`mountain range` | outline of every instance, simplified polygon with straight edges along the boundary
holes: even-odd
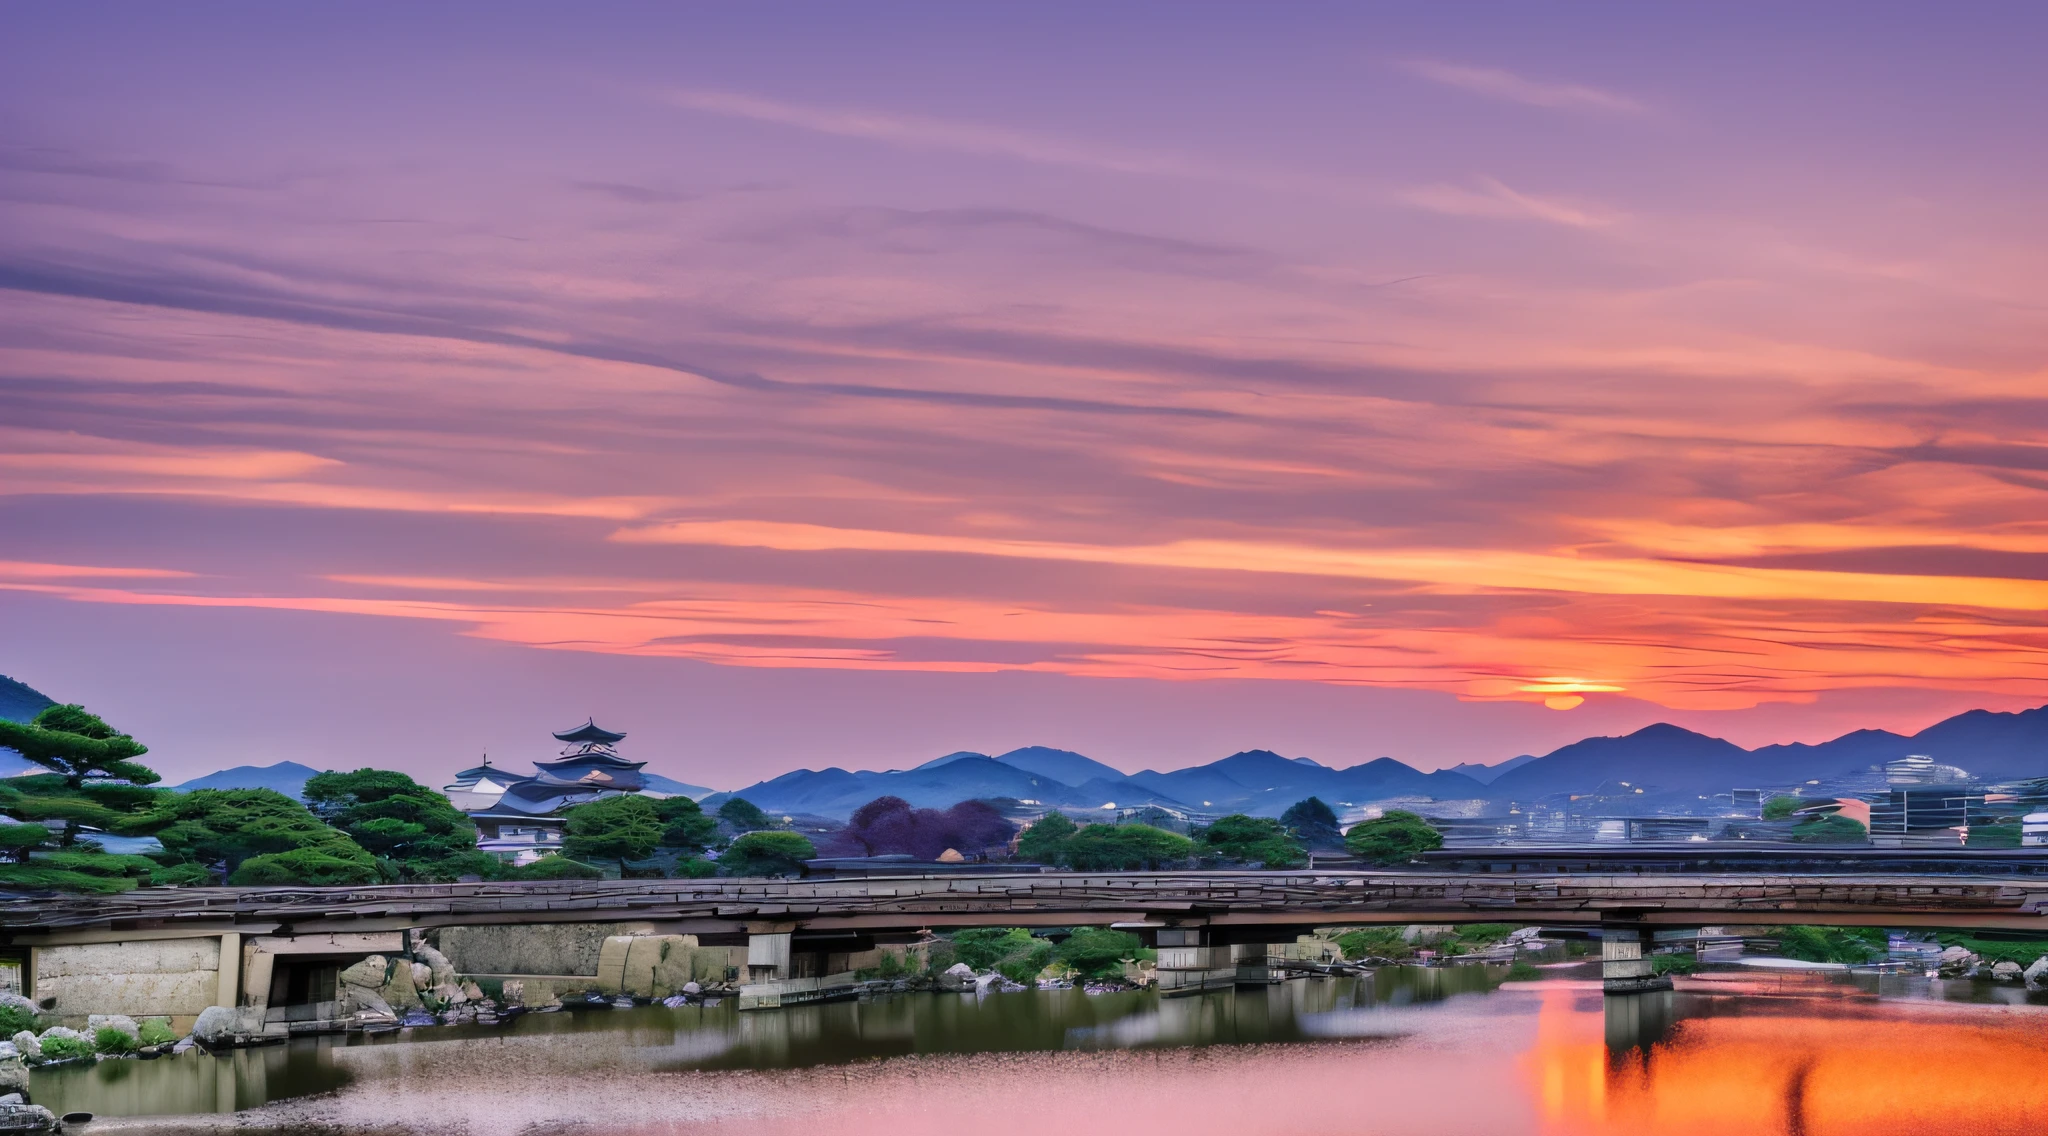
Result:
[[[1242,812],[1272,817],[1311,794],[1333,804],[1356,804],[1399,797],[1516,802],[1578,792],[1641,796],[1644,806],[1695,800],[1739,788],[1783,788],[1863,774],[1875,765],[1911,754],[1927,754],[1991,783],[2048,775],[2048,706],[2019,712],[1968,711],[1909,735],[1862,729],[1826,742],[1779,744],[1752,749],[1663,722],[1621,736],[1587,738],[1540,756],[1522,755],[1491,766],[1463,765],[1427,773],[1387,757],[1342,769],[1265,750],[1244,751],[1205,765],[1161,773],[1149,770],[1129,774],[1077,752],[1032,746],[995,756],[969,752],[952,753],[910,769],[885,771],[799,770],[706,800],[712,807],[729,796],[742,796],[769,811],[843,817],[873,798],[892,794],[920,807],[945,807],[964,799],[1006,797],[1060,806],[1087,808],[1157,805],[1208,813]]]

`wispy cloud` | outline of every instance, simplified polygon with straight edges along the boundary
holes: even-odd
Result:
[[[1132,174],[1211,177],[1219,171],[1174,155],[1100,146],[1030,131],[962,120],[810,105],[730,91],[669,88],[655,93],[660,102],[696,112],[771,123],[823,134],[876,141],[907,148],[938,150]]]
[[[1536,220],[1569,227],[1586,229],[1604,227],[1622,219],[1620,214],[1595,206],[1571,203],[1521,192],[1491,177],[1478,179],[1475,187],[1441,184],[1413,187],[1399,195],[1405,203],[1417,208],[1450,215],[1516,220]]]
[[[1636,115],[1648,113],[1648,106],[1630,96],[1582,84],[1536,80],[1502,69],[1424,59],[1404,61],[1401,66],[1409,72],[1432,82],[1499,100],[1546,108]]]

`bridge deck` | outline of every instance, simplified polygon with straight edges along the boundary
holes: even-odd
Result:
[[[132,930],[142,937],[223,932],[300,933],[502,923],[649,921],[678,932],[721,933],[783,923],[815,930],[886,930],[969,926],[1127,923],[1259,927],[1424,922],[1503,922],[1580,925],[1616,918],[1671,925],[1761,925],[1796,923],[2038,930],[2048,938],[2048,880],[1943,876],[1811,875],[1497,875],[1430,872],[1297,872],[1050,873],[828,880],[646,880],[394,885],[361,887],[144,889],[115,896],[26,898],[0,903],[0,940],[21,945]]]

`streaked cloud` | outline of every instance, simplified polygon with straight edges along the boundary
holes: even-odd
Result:
[[[1493,178],[1480,178],[1471,187],[1448,184],[1417,186],[1401,192],[1401,199],[1414,207],[1448,215],[1513,220],[1536,220],[1574,228],[1591,229],[1608,226],[1622,219],[1621,215],[1605,208],[1571,203],[1521,192]]]
[[[1647,106],[1634,97],[1589,85],[1533,79],[1505,69],[1428,59],[1412,59],[1399,64],[1404,70],[1435,83],[1502,101],[1553,109],[1593,111],[1613,114],[1638,115],[1648,113]]]

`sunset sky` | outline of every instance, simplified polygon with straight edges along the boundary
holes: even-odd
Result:
[[[596,716],[660,773],[726,788],[801,766],[902,767],[954,749],[1074,748],[1128,769],[1194,764],[1257,745],[1342,765],[1389,754],[1425,768],[1502,758],[1666,719],[1752,745],[2048,703],[2048,70],[2048,8],[1855,5],[1304,5],[35,5],[10,10],[0,65],[0,670],[134,730],[172,779],[237,763],[390,764],[436,779],[485,751],[512,765],[547,754],[545,733]]]

